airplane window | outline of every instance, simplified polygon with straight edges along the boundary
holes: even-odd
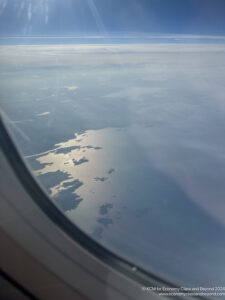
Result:
[[[225,1],[221,0],[140,0],[67,0],[63,1],[49,0],[32,1],[28,0],[0,0],[0,105],[3,117],[19,150],[33,174],[59,209],[83,231],[103,246],[138,266],[161,277],[185,286],[223,286],[225,281],[225,142]]]

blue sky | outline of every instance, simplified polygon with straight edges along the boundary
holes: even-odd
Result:
[[[225,0],[117,0],[66,0],[62,1],[54,0],[0,0],[0,35],[63,35],[85,35],[117,33],[128,33],[139,32],[154,34],[186,34],[209,35],[225,35]]]

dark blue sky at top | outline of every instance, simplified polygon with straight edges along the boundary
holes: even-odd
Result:
[[[118,33],[135,33],[166,34],[186,34],[219,35],[225,35],[225,0],[62,0],[0,0],[0,35],[35,35],[60,35],[84,35]]]

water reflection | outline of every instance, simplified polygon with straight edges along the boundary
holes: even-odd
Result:
[[[35,173],[40,181],[57,204],[64,212],[76,209],[82,200],[99,193],[100,187],[96,183],[94,186],[93,182],[103,182],[111,176],[115,172],[115,168],[110,168],[112,161],[107,166],[102,160],[103,155],[102,153],[103,147],[97,146],[94,142],[104,139],[104,135],[109,133],[102,130],[100,134],[93,131],[89,131],[84,134],[76,134],[73,140],[71,139],[64,143],[56,144],[54,149],[41,154],[26,157],[30,165],[36,170]],[[103,175],[107,174],[107,177],[104,176],[100,177],[95,175]],[[82,155],[85,151],[85,157]]]
[[[208,282],[210,277],[222,283],[224,278],[223,267],[225,263],[224,253],[225,249],[224,228],[214,216],[214,212],[209,214],[203,208],[205,204],[195,200],[189,193],[187,186],[182,186],[177,178],[169,175],[170,170],[165,165],[163,169],[157,159],[156,152],[161,158],[161,151],[166,155],[163,148],[157,147],[157,152],[154,151],[158,141],[154,137],[155,132],[142,127],[131,127],[124,129],[111,129],[91,130],[81,134],[75,134],[74,138],[62,143],[56,144],[54,149],[36,157],[37,162],[44,167],[36,169],[36,174],[43,183],[48,188],[53,200],[66,213],[68,217],[84,230],[104,244],[115,250],[119,247],[122,254],[135,259],[138,252],[140,259],[139,264],[144,266],[143,259],[151,266],[151,270],[167,274],[172,268],[174,278],[179,279],[182,266],[191,277],[187,278],[189,282],[202,282],[202,270],[209,274],[211,269],[217,266],[216,274],[205,275],[204,282]],[[186,175],[195,175],[196,162],[188,167],[179,161],[179,157],[173,158],[171,150],[167,147],[170,162],[178,170],[185,167]],[[73,164],[75,162],[84,161],[84,163]],[[82,154],[85,149],[85,160]],[[191,263],[194,257],[195,266]],[[211,212],[215,208],[212,203]],[[162,157],[160,163],[165,162]],[[193,154],[193,148],[189,152]]]

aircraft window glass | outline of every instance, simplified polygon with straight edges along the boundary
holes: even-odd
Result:
[[[30,168],[53,202],[81,229],[102,245],[139,266],[167,279],[188,286],[204,285],[209,287],[213,281],[218,286],[225,283],[225,184],[225,140],[224,136],[225,120],[225,1],[173,0],[146,1],[110,0],[64,0],[20,1],[0,0],[0,105],[4,119],[13,135],[15,142]]]

